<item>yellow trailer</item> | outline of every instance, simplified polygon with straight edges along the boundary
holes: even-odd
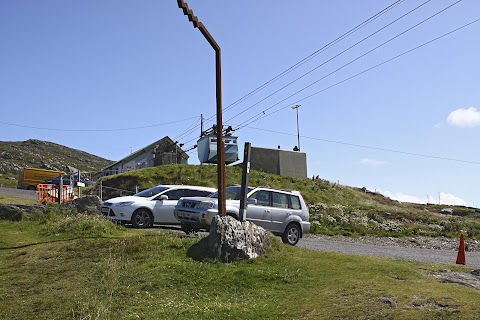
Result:
[[[20,189],[36,190],[38,184],[45,183],[45,180],[50,179],[56,177],[60,175],[65,175],[65,172],[45,169],[32,168],[28,167],[25,167],[20,169],[17,188]]]

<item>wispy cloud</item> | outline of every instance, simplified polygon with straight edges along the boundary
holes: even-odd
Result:
[[[360,160],[360,164],[367,166],[370,166],[375,167],[387,164],[387,162],[385,161],[376,160],[376,159],[365,158]]]
[[[480,126],[480,111],[473,107],[467,108],[460,108],[451,112],[447,117],[447,123],[452,126],[464,128],[470,128]]]
[[[427,195],[425,197],[421,197],[413,195],[406,194],[401,192],[393,192],[380,190],[376,190],[385,196],[397,201],[404,202],[415,203],[419,203],[423,204],[428,202],[429,203],[448,205],[461,205],[465,206],[467,205],[466,201],[461,198],[449,193],[441,192],[435,196]],[[440,202],[438,197],[438,196],[440,196]]]
[[[455,205],[461,205],[465,206],[468,204],[464,200],[456,196],[449,193],[440,192],[440,201],[438,201],[442,204]]]

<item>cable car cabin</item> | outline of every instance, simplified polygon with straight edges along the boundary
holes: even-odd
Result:
[[[198,158],[201,163],[217,163],[217,136],[212,134],[201,137],[197,142]],[[223,140],[225,148],[225,163],[228,164],[232,163],[238,160],[238,150],[237,137],[231,136],[223,136]]]

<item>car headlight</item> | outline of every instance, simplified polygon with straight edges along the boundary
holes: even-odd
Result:
[[[212,201],[203,201],[198,204],[197,205],[196,207],[200,209],[210,209],[214,207],[215,203]]]
[[[133,201],[129,201],[125,202],[120,202],[113,205],[115,206],[128,206],[133,204],[135,202]]]

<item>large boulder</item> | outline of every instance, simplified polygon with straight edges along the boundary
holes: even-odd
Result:
[[[78,198],[66,203],[67,208],[75,209],[78,213],[100,213],[101,207],[101,202],[99,197],[95,195],[89,195]]]
[[[210,233],[208,239],[208,249],[210,255],[225,262],[229,262],[237,260],[251,259],[265,254],[265,248],[271,244],[266,231],[262,228],[247,221],[241,222],[230,216],[223,216],[217,215],[214,218],[210,227]]]

